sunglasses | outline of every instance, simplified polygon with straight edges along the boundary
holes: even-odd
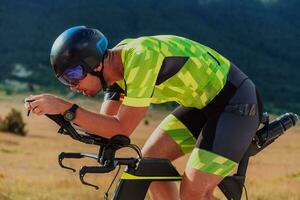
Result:
[[[81,65],[78,65],[76,66],[66,70],[62,75],[58,77],[59,81],[68,86],[76,86],[79,82],[81,80],[85,78],[87,74],[84,69]]]

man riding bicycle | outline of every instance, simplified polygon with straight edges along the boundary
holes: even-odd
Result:
[[[156,104],[173,101],[177,102],[179,106],[161,122],[146,142],[142,150],[143,156],[174,160],[186,154],[191,153],[184,173],[179,192],[173,182],[153,182],[150,187],[150,193],[151,199],[198,199],[214,199],[213,194],[214,189],[225,176],[229,175],[242,158],[250,143],[258,127],[261,110],[261,106],[255,86],[247,76],[228,60],[212,49],[189,39],[172,35],[145,36],[133,39],[126,39],[122,41],[112,49],[107,49],[108,43],[106,38],[99,30],[82,26],[77,26],[64,31],[55,41],[51,50],[51,64],[59,80],[73,90],[81,92],[87,96],[94,96],[103,89],[105,93],[104,101],[100,113],[89,111],[70,102],[49,94],[35,95],[29,97],[33,102],[25,104],[26,108],[38,115],[51,114],[62,114],[66,120],[71,121],[90,132],[109,138],[118,134],[130,135],[142,119],[150,103]]]

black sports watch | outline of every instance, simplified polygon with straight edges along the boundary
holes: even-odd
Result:
[[[76,110],[80,107],[76,104],[74,104],[70,107],[72,108],[70,108],[64,112],[63,116],[65,120],[70,121],[74,120],[76,116]]]

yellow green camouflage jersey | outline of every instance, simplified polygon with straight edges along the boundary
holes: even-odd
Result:
[[[167,102],[174,101],[186,107],[194,107],[200,109],[206,106],[220,91],[224,87],[229,69],[230,62],[220,54],[206,46],[191,40],[182,37],[171,35],[160,35],[156,36],[147,36],[134,39],[126,39],[120,42],[117,46],[122,46],[122,61],[124,68],[124,79],[116,83],[124,90],[125,96],[122,104],[137,107],[145,107],[152,103],[157,104]]]

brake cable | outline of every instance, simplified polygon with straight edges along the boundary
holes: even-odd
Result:
[[[141,157],[142,159],[142,153],[140,149],[137,145],[133,144],[129,144],[128,147],[134,149],[138,155],[140,159]]]
[[[109,190],[110,190],[112,186],[120,171],[121,167],[121,165],[119,165],[118,168],[117,172],[114,177],[110,185],[105,193],[104,198],[104,200],[108,200],[108,196]],[[128,146],[122,147],[123,148],[128,147],[134,150],[135,150],[135,151],[138,155],[138,156],[141,160],[142,156],[141,150],[137,145],[133,144],[129,144]]]
[[[243,182],[243,187],[245,191],[245,196],[246,200],[248,200],[248,195],[246,187],[244,183]]]
[[[104,198],[104,200],[108,200],[108,195],[109,191],[111,188],[115,180],[118,175],[121,168],[121,165],[119,165],[117,172],[114,177],[110,185],[105,193]]]

